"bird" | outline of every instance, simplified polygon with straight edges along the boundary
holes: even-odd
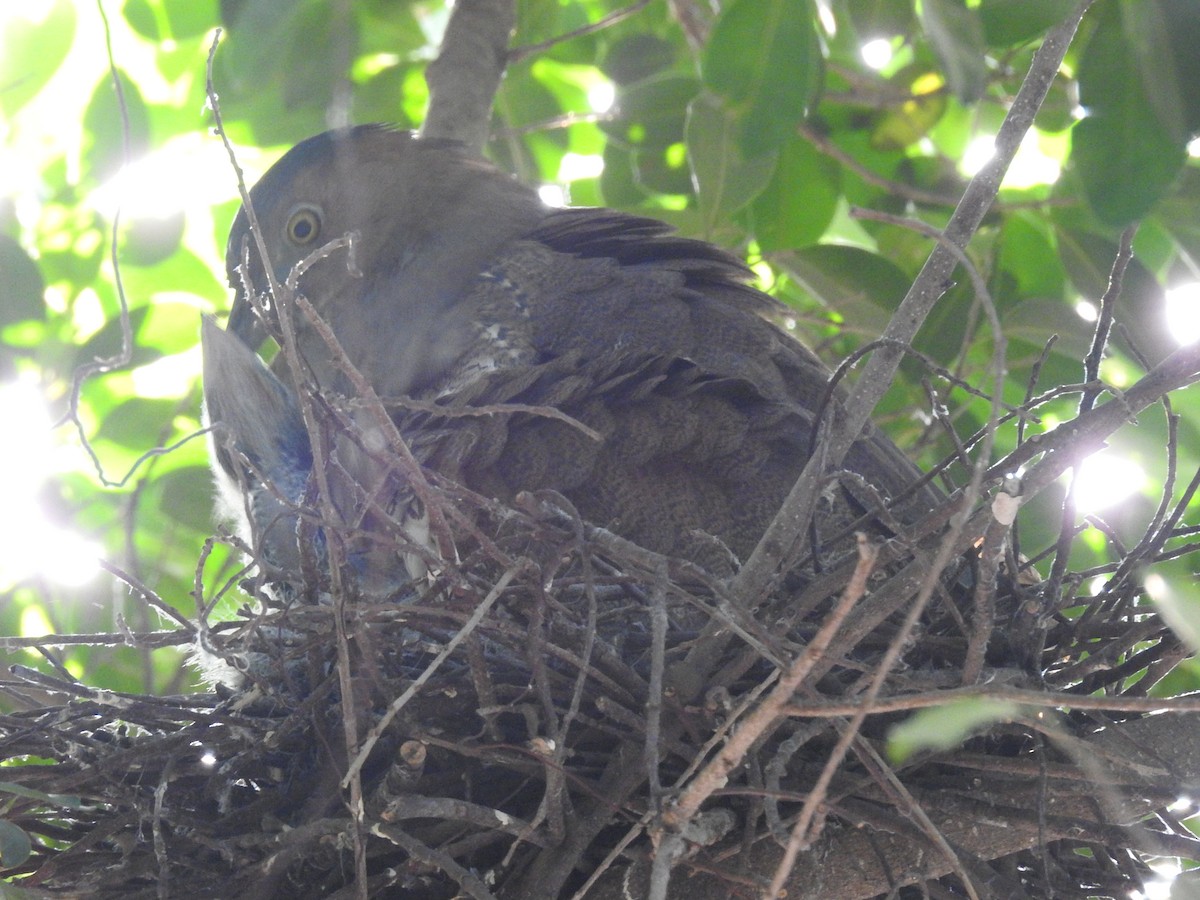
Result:
[[[780,325],[788,311],[754,285],[746,264],[711,243],[679,235],[660,221],[607,208],[551,208],[530,188],[458,144],[378,125],[364,125],[317,134],[295,146],[267,171],[248,193],[259,235],[244,204],[232,224],[225,259],[235,295],[226,331],[205,324],[204,387],[208,416],[228,440],[214,455],[214,470],[226,496],[248,498],[237,512],[272,566],[296,566],[301,500],[315,464],[298,397],[355,397],[364,382],[382,399],[419,465],[485,496],[509,503],[522,491],[551,490],[566,498],[585,520],[653,550],[727,574],[751,553],[807,461],[820,408],[836,416],[841,394],[828,391],[829,370],[813,352]],[[881,431],[868,424],[842,464],[883,496],[899,497],[922,473]],[[342,348],[336,353],[319,326],[301,314],[291,314],[297,362],[289,365],[281,352],[268,367],[256,354],[268,336],[281,337],[279,301],[268,294],[271,278],[302,293]],[[851,523],[872,505],[847,479],[834,480],[822,495],[820,530],[828,535]],[[342,474],[359,483],[358,504],[378,489],[377,455],[359,439],[338,438],[333,453]],[[386,505],[433,552],[422,505],[402,478],[392,477]],[[363,551],[356,558],[363,573],[415,576],[417,553],[400,562]],[[909,521],[941,499],[927,484],[900,504],[893,515]],[[346,423],[372,433],[376,449],[385,439],[361,410]],[[355,521],[370,531],[372,518],[359,510]]]

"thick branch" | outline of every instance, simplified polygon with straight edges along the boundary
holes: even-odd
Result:
[[[424,137],[454,139],[462,142],[477,153],[481,153],[488,136],[493,100],[506,65],[508,44],[515,22],[515,5],[513,0],[458,0],[454,7],[439,54],[425,72],[432,99],[420,134]]]

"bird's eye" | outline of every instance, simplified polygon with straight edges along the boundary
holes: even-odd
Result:
[[[285,236],[292,243],[298,245],[306,245],[312,243],[320,233],[321,227],[321,220],[319,212],[314,206],[301,206],[292,212],[287,221],[285,228]]]

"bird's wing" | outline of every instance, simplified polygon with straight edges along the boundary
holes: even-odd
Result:
[[[398,413],[398,425],[412,440],[414,451],[427,465],[481,493],[509,501],[520,491],[555,490],[568,498],[586,520],[607,527],[657,552],[689,558],[716,572],[730,571],[732,557],[744,558],[752,550],[797,477],[807,457],[812,419],[804,407],[769,397],[744,378],[711,374],[690,360],[656,355],[627,356],[588,361],[578,353],[544,363],[490,372],[458,392],[440,398],[437,409]],[[840,531],[864,510],[836,487],[827,493],[821,512],[824,534]],[[874,465],[864,448],[856,447],[847,465],[853,469]],[[892,481],[892,473],[875,473]]]

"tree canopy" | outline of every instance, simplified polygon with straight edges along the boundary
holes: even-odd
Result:
[[[0,183],[0,401],[6,436],[0,494],[8,500],[0,537],[0,647],[12,674],[0,676],[4,734],[19,732],[17,713],[99,690],[163,697],[205,690],[183,659],[195,636],[187,620],[232,620],[247,599],[237,586],[241,551],[215,528],[207,449],[200,433],[199,314],[227,312],[224,241],[240,202],[237,174],[214,127],[213,105],[249,182],[291,145],[331,126],[379,121],[420,129],[436,96],[427,128],[483,144],[485,154],[556,204],[603,205],[654,217],[743,255],[764,288],[788,305],[792,329],[847,380],[880,395],[861,407],[926,469],[942,465],[956,487],[983,478],[960,518],[993,516],[975,545],[1025,606],[992,615],[981,645],[1059,632],[1062,658],[1033,649],[1046,704],[1017,691],[946,696],[946,706],[905,706],[871,737],[896,767],[958,749],[971,735],[1054,743],[1036,724],[1042,714],[1123,719],[1156,709],[1197,711],[1184,696],[1200,687],[1200,591],[1197,587],[1200,457],[1200,341],[1200,6],[1189,0],[729,0],[718,6],[681,0],[519,0],[507,49],[506,4],[313,0],[51,0],[0,11],[0,128],[6,152]],[[1149,800],[1111,826],[1155,815],[1154,842],[1086,831],[1071,854],[1128,849],[1094,896],[1146,885],[1155,866],[1188,857],[1195,803],[1168,812],[1158,783],[1131,787]],[[25,877],[79,835],[23,828],[0,818],[0,862]],[[928,259],[940,246],[948,264],[916,337],[893,338]],[[988,896],[976,863],[993,858],[973,845],[956,867],[930,868],[963,895]],[[0,796],[54,806],[69,790],[0,776]],[[963,690],[987,681],[978,643],[959,668]],[[954,211],[975,173],[982,204],[967,227]],[[862,826],[869,814],[831,799],[821,815]],[[467,891],[484,890],[436,855],[428,858]],[[13,767],[41,757],[18,740],[5,755]],[[1044,882],[1086,893],[1086,878],[1049,874]],[[770,833],[784,844],[791,821],[774,810]],[[1041,76],[1046,98],[1023,107]],[[1060,698],[1068,693],[1096,702],[1077,709]],[[988,177],[1003,179],[990,203]]]

